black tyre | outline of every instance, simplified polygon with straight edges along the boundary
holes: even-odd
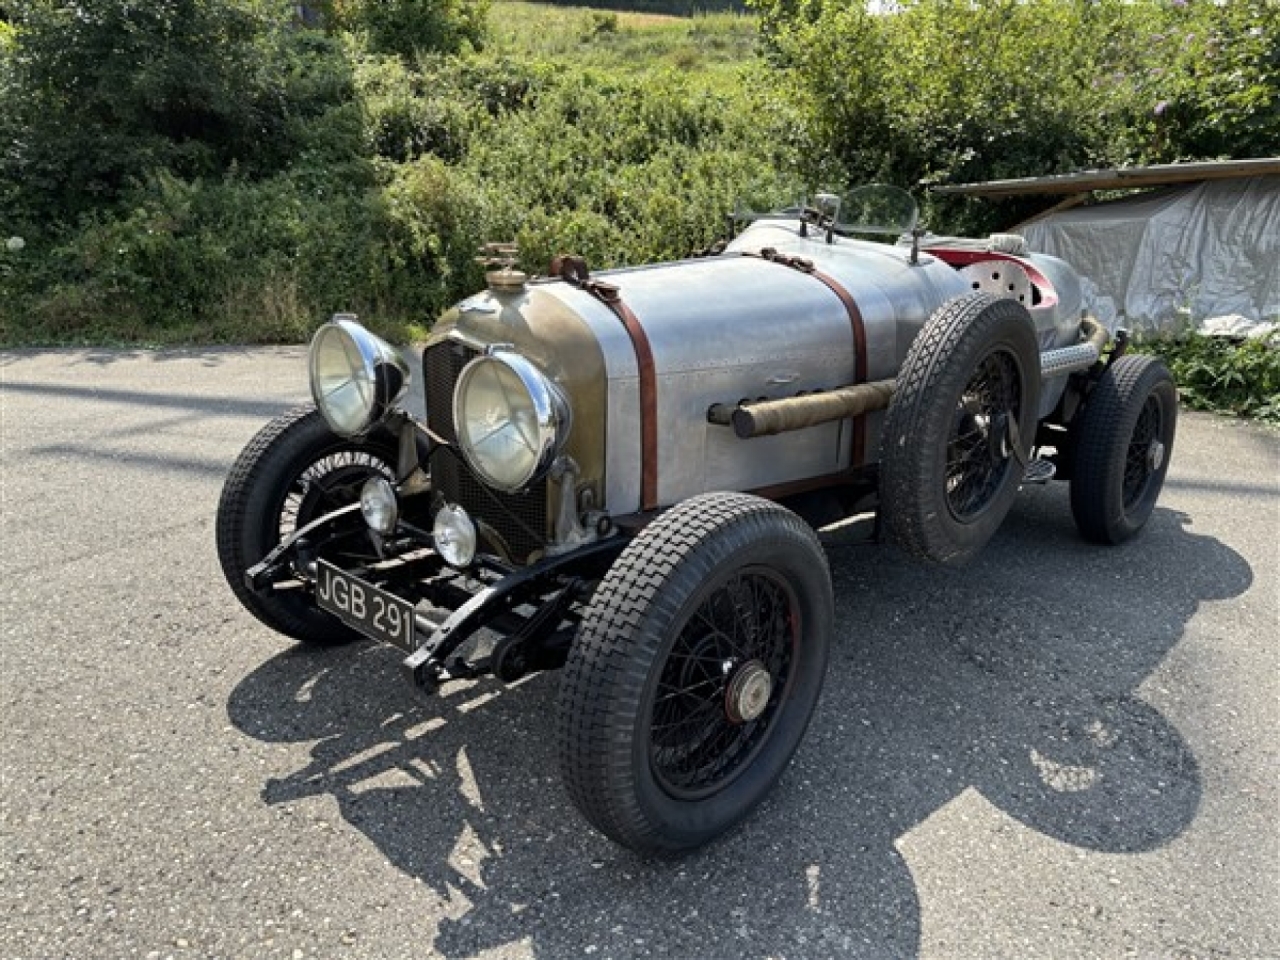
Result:
[[[971,558],[992,537],[1011,507],[1023,474],[1023,463],[1036,429],[1040,396],[1039,351],[1033,322],[1021,303],[974,293],[951,300],[936,311],[912,345],[900,372],[884,425],[881,444],[881,510],[888,534],[908,553],[928,561],[957,565]]]
[[[718,493],[694,497],[663,514],[631,542],[600,584],[588,608],[562,678],[557,706],[561,769],[571,798],[591,823],[615,841],[642,853],[679,851],[704,844],[746,816],[777,781],[800,742],[817,703],[826,666],[833,622],[833,598],[826,558],[814,533],[800,518],[777,505],[749,495]]]
[[[248,589],[243,574],[294,530],[327,513],[358,500],[362,483],[375,473],[393,478],[397,452],[396,439],[385,431],[374,431],[364,438],[345,438],[334,435],[316,408],[308,406],[284,414],[267,424],[240,453],[225,482],[218,507],[216,533],[218,558],[231,589],[244,606],[265,625],[303,642],[332,645],[359,637],[333,617],[317,609],[309,594],[299,590],[259,594]],[[373,554],[357,516],[347,542],[350,549]]]
[[[1074,451],[1074,465],[1070,487],[1071,508],[1077,527],[1085,539],[1102,544],[1118,544],[1136,534],[1150,518],[1166,475],[1175,437],[1178,403],[1175,382],[1163,363],[1149,355],[1124,356],[1108,367],[1089,396],[1084,409],[1071,428]]]

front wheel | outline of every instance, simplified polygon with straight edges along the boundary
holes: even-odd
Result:
[[[1073,516],[1080,533],[1089,541],[1104,544],[1118,544],[1138,533],[1150,517],[1167,473],[1176,430],[1177,391],[1171,374],[1159,360],[1147,355],[1126,355],[1108,367],[1089,396],[1084,410],[1071,429],[1075,449],[1070,495]]]
[[[270,628],[304,642],[327,645],[352,640],[359,635],[316,607],[309,594],[298,588],[263,595],[247,588],[244,574],[290,534],[315,519],[358,500],[363,483],[376,473],[393,480],[397,449],[395,437],[385,430],[374,430],[366,437],[346,438],[334,434],[315,407],[307,406],[285,414],[268,423],[240,453],[225,482],[217,512],[216,536],[219,561],[231,589],[248,611]],[[376,560],[359,516],[331,549],[347,556],[365,554]]]
[[[752,496],[721,493],[691,498],[654,521],[629,545],[600,584],[586,612],[559,688],[558,720],[561,767],[570,796],[589,821],[614,841],[643,853],[686,850],[709,841],[745,817],[777,781],[798,746],[819,698],[833,626],[832,588],[825,556],[812,529],[786,509]]]

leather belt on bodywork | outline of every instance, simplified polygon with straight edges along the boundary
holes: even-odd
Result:
[[[552,260],[549,273],[592,295],[609,308],[621,321],[632,343],[637,363],[640,406],[641,446],[641,507],[644,512],[658,507],[658,452],[656,367],[649,339],[638,318],[622,299],[617,286],[591,278],[586,261],[580,257],[561,255]]]
[[[828,287],[842,303],[849,318],[853,336],[855,360],[854,383],[866,383],[868,378],[866,335],[864,321],[857,303],[843,285],[833,277],[817,269],[811,260],[782,253],[773,248],[764,248],[757,252],[744,251],[742,255],[758,258],[784,266],[814,277]],[[866,433],[865,416],[854,417],[853,426],[851,466],[861,466],[865,461]]]

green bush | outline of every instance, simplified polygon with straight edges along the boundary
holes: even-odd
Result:
[[[436,52],[454,53],[467,48],[480,48],[485,35],[489,0],[332,0],[329,12],[334,27],[364,33],[372,50],[411,58],[421,53]]]
[[[616,13],[610,12],[593,11],[588,29],[584,33],[585,38],[589,40],[604,34],[610,34],[618,32],[619,26],[619,19]]]
[[[749,83],[726,89],[708,89],[670,72],[626,80],[586,71],[565,73],[543,89],[534,108],[504,114],[474,146],[463,166],[490,196],[492,240],[518,235],[529,269],[544,270],[551,255],[573,250],[600,267],[682,257],[714,240],[723,230],[723,217],[741,197],[753,196],[762,207],[793,195],[797,185],[787,163],[772,151],[777,132],[752,111],[753,97]]]
[[[425,59],[415,64],[352,50],[352,100],[297,120],[298,155],[288,169],[270,175],[187,178],[162,170],[120,191],[117,202],[85,215],[74,229],[59,231],[32,226],[26,247],[0,277],[9,290],[0,307],[11,311],[3,336],[7,342],[80,342],[112,338],[155,342],[240,340],[297,341],[334,310],[353,310],[396,338],[418,335],[447,306],[484,283],[474,254],[486,240],[516,240],[526,269],[541,273],[558,252],[578,252],[597,268],[686,256],[720,236],[724,215],[743,196],[762,206],[794,197],[797,187],[772,144],[780,139],[769,125],[778,114],[754,109],[761,96],[757,84],[710,85],[668,72],[633,78],[485,55]]]
[[[233,164],[243,171],[274,171],[291,162],[295,154],[290,121],[349,97],[341,59],[327,58],[315,42],[289,31],[285,6],[238,0],[96,0],[91,4],[67,4],[49,0],[30,0],[17,8],[11,45],[5,53],[6,145],[0,178],[22,181],[26,215],[31,219],[70,218],[113,202],[128,188],[161,168],[183,177],[216,176]]]
[[[1280,6],[1272,0],[1236,0],[1157,3],[1148,1],[1125,8],[1128,30],[1110,33],[1104,53],[1108,69],[1094,80],[1105,95],[1103,109],[1114,146],[1123,158],[1135,162],[1170,162],[1191,157],[1273,157],[1280,149]]]
[[[306,338],[316,316],[347,307],[375,312],[390,298],[384,215],[374,190],[312,195],[297,178],[283,176],[261,181],[186,182],[164,174],[131,194],[128,203],[113,212],[96,214],[41,258],[43,275],[28,279],[25,301],[26,339],[47,342],[84,342],[105,337],[156,342],[242,340],[289,342]]]
[[[844,0],[756,0],[770,54],[801,93],[809,141],[830,145],[830,155],[815,150],[812,176],[832,176],[854,182],[882,180],[905,186],[1035,176],[1086,168],[1202,157],[1271,155],[1280,145],[1280,8],[1271,0],[1171,3],[1166,0],[1008,0],[976,4],[963,0],[906,0],[895,15],[884,15]],[[935,226],[954,232],[996,230],[1036,213],[1040,198],[995,203],[931,196],[927,216]]]
[[[1140,351],[1158,355],[1164,360],[1177,382],[1181,403],[1190,408],[1251,417],[1280,424],[1280,337],[1237,339],[1197,334],[1189,334],[1175,338],[1157,338],[1140,341],[1134,346]]]
[[[421,72],[408,68],[399,58],[362,58],[357,71],[360,101],[364,116],[365,148],[371,154],[399,162],[405,162],[426,154],[432,154],[455,163],[465,155],[474,123],[469,106],[459,98],[433,95],[428,79]]]

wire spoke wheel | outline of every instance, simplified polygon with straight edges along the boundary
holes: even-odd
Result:
[[[1175,439],[1178,404],[1176,386],[1167,368],[1153,356],[1128,354],[1109,364],[1088,396],[1082,413],[1072,422],[1069,436],[1073,451],[1070,494],[1073,517],[1082,535],[1092,542],[1117,545],[1135,535],[1148,521],[1159,497],[1169,465]]]
[[[1160,440],[1162,433],[1162,412],[1158,398],[1153,395],[1147,397],[1140,413],[1127,449],[1123,483],[1123,502],[1126,509],[1131,509],[1144,495],[1151,478],[1163,462],[1163,445]]]
[[[350,438],[335,436],[315,407],[304,407],[276,418],[259,431],[238,457],[223,487],[218,509],[217,544],[219,559],[228,584],[246,609],[269,627],[305,642],[334,643],[355,639],[356,634],[333,617],[317,609],[300,584],[286,582],[273,592],[249,590],[244,574],[286,538],[313,521],[358,500],[364,482],[377,474],[393,480],[397,448],[396,438],[385,430],[370,431],[370,435]],[[358,514],[326,526],[315,547],[327,559],[363,560],[376,556],[363,520]]]
[[[947,446],[947,459],[944,478],[948,506],[953,517],[960,522],[971,521],[988,507],[1003,484],[1010,467],[1010,423],[1021,415],[1021,383],[1016,360],[1009,351],[999,350],[989,354],[981,362],[965,387],[957,407],[953,430]]]
[[[757,567],[738,572],[708,595],[678,633],[658,681],[650,727],[650,761],[658,781],[673,797],[692,798],[715,792],[732,780],[749,762],[768,735],[780,702],[785,698],[800,627],[797,603],[793,589],[773,571]]]
[[[743,493],[713,493],[697,496],[668,509],[633,539],[603,578],[584,614],[580,631],[564,669],[557,705],[561,769],[571,798],[591,823],[614,840],[640,852],[687,850],[707,842],[747,816],[779,779],[801,740],[819,697],[832,634],[833,598],[827,562],[815,532],[786,508]]]
[[[1017,301],[979,292],[952,299],[935,311],[911,345],[898,376],[881,435],[880,489],[881,510],[889,537],[911,555],[931,562],[955,565],[968,561],[990,540],[1013,505],[1023,474],[1027,442],[1035,437],[1041,390],[1038,342],[1035,325],[1025,307]]]
[[[379,475],[389,480],[394,480],[393,468],[382,456],[363,450],[337,449],[320,455],[296,477],[285,492],[277,513],[279,538],[283,540],[298,529],[319,518],[358,501],[363,484],[371,477]],[[330,543],[332,549],[350,558],[377,559],[367,539],[364,522],[358,516],[335,528]]]

